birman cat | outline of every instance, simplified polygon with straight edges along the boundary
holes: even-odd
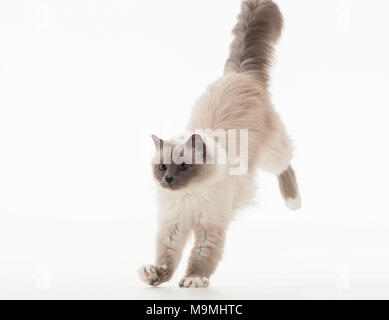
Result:
[[[210,85],[206,91],[194,105],[189,123],[184,133],[168,140],[162,140],[153,135],[156,151],[152,163],[154,177],[157,182],[157,189],[159,230],[157,237],[157,252],[155,264],[142,266],[138,271],[142,280],[152,286],[157,286],[170,280],[178,265],[184,246],[189,236],[193,231],[195,243],[191,252],[186,274],[179,283],[179,287],[192,288],[208,287],[210,278],[222,257],[226,231],[236,212],[251,202],[255,192],[255,173],[258,168],[278,176],[279,186],[287,207],[295,211],[301,206],[299,193],[294,172],[290,163],[293,151],[292,145],[284,126],[271,103],[268,90],[269,75],[268,71],[271,64],[273,48],[281,33],[283,21],[279,8],[272,0],[244,0],[237,24],[233,31],[234,39],[230,48],[230,55],[226,63],[223,76]],[[230,161],[232,157],[240,161]]]

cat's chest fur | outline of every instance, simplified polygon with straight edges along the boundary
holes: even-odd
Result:
[[[231,212],[225,208],[231,206],[231,197],[228,196],[229,192],[226,193],[227,190],[222,191],[219,187],[215,187],[209,188],[204,188],[203,190],[190,192],[169,192],[164,190],[160,190],[159,193],[160,213],[161,217],[169,220],[172,219],[182,220],[195,224],[200,223],[201,220],[220,220],[229,219],[226,216],[226,212]]]

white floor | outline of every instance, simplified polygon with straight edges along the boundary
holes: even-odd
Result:
[[[263,220],[267,227],[250,226],[250,216],[244,217],[233,225],[228,239],[224,258],[211,282],[210,289],[179,289],[177,284],[184,271],[185,263],[181,264],[174,279],[160,288],[149,288],[138,280],[136,270],[140,264],[153,262],[153,239],[146,241],[154,232],[153,227],[148,230],[130,223],[111,223],[44,225],[2,226],[0,236],[0,298],[5,299],[19,298],[24,299],[211,299],[389,299],[389,263],[385,231],[354,230],[347,233],[333,230],[329,233],[299,230],[295,230],[296,224],[289,219],[304,219],[304,216],[287,216],[288,224],[267,220]]]
[[[389,299],[389,280],[375,279],[351,279],[351,287],[339,289],[334,285],[334,281],[330,279],[276,279],[272,278],[264,279],[260,278],[233,280],[219,278],[209,289],[180,289],[172,283],[159,288],[150,288],[142,286],[138,282],[125,279],[65,279],[58,279],[50,285],[38,287],[31,283],[31,278],[2,284],[1,299],[102,299],[167,300],[171,299],[196,300],[232,300],[241,299],[256,300],[289,299],[293,300],[302,299]]]

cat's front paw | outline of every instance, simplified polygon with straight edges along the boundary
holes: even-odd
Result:
[[[186,276],[180,281],[179,286],[183,288],[205,288],[209,286],[209,279],[205,277],[193,276]]]
[[[149,265],[143,265],[138,271],[140,278],[143,281],[147,284],[153,286],[158,286],[162,283],[166,281],[168,270],[167,266]]]

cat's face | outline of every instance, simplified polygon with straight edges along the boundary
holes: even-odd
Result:
[[[206,147],[202,139],[199,135],[194,135],[184,143],[176,145],[170,142],[164,141],[154,136],[153,137],[156,147],[156,154],[153,160],[153,171],[154,177],[161,187],[170,190],[180,190],[205,180],[210,173],[211,165],[206,165]]]
[[[154,164],[153,169],[155,179],[159,182],[162,187],[172,190],[177,190],[189,185],[192,180],[197,177],[198,180],[202,169],[202,165],[190,165],[184,163],[179,165],[172,163],[170,164],[162,164],[158,165]]]

